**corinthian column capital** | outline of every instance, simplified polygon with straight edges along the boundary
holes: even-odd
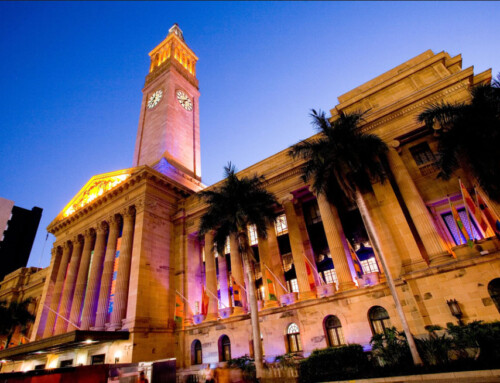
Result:
[[[106,234],[109,228],[108,224],[107,223],[103,221],[104,222],[99,222],[96,226],[95,230],[97,235],[101,235]]]

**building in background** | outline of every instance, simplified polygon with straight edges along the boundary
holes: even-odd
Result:
[[[371,336],[392,325],[402,328],[390,292],[354,205],[344,210],[315,195],[301,177],[301,160],[291,160],[286,149],[238,173],[240,177],[255,174],[266,176],[266,188],[277,196],[279,217],[275,225],[268,228],[268,239],[261,239],[250,226],[249,235],[255,256],[256,281],[246,281],[234,237],[229,239],[224,254],[214,254],[210,235],[198,238],[199,220],[208,207],[195,194],[206,187],[201,183],[198,99],[197,58],[187,45],[178,26],[174,25],[163,42],[150,52],[151,63],[143,90],[133,167],[95,176],[82,188],[47,228],[56,238],[30,343],[0,352],[0,359],[9,359],[1,371],[121,362],[140,362],[176,357],[177,367],[191,374],[205,363],[218,363],[253,352],[245,285],[255,283],[259,293],[263,351],[267,361],[289,352],[308,356],[314,349],[351,343],[369,344]],[[390,147],[388,158],[391,174],[389,182],[373,184],[366,201],[413,334],[424,334],[428,325],[444,325],[455,320],[446,302],[455,298],[463,310],[463,320],[497,320],[500,316],[500,244],[491,229],[482,227],[464,208],[457,176],[445,181],[437,178],[435,132],[416,121],[416,116],[429,105],[443,101],[468,102],[472,85],[491,82],[491,71],[475,74],[472,68],[462,69],[461,57],[427,51],[339,97],[337,105],[330,110],[333,118],[344,112],[366,111],[363,131],[378,134]],[[468,247],[452,220],[448,195],[477,243]],[[474,185],[471,175],[460,169],[457,174],[469,189]],[[500,214],[499,205],[488,201],[495,214]],[[352,260],[359,261],[362,272],[356,273]],[[207,313],[201,311],[208,298]]]
[[[46,278],[47,268],[42,269],[34,267],[22,267],[6,275],[0,283],[0,302],[4,302],[7,307],[12,302],[22,302],[29,299],[31,303],[26,307],[31,314],[36,315]],[[7,336],[0,336],[0,348],[4,348],[11,347],[26,343],[29,341],[33,327],[33,323],[27,327],[23,335],[20,328],[16,328],[9,345],[5,344]]]
[[[42,209],[38,207],[34,207],[30,210],[25,209],[14,205],[14,202],[0,197],[0,229],[2,232],[2,237],[0,241],[0,281],[8,274],[21,267],[26,267],[42,214]]]

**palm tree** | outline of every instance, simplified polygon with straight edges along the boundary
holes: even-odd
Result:
[[[500,142],[500,73],[491,84],[482,84],[471,89],[471,99],[469,103],[460,103],[452,104],[448,103],[432,104],[418,116],[418,120],[428,127],[439,130],[438,143],[439,158],[438,163],[441,169],[439,176],[445,179],[449,179],[454,171],[461,165],[470,169],[480,185],[487,193],[491,199],[500,202],[500,162],[496,155]]]
[[[371,185],[373,181],[385,182],[386,174],[381,161],[385,156],[388,149],[386,144],[376,135],[363,133],[359,127],[363,119],[363,113],[340,114],[339,118],[330,123],[324,112],[312,110],[311,116],[314,128],[319,132],[318,136],[299,142],[290,149],[289,154],[294,158],[301,158],[305,160],[303,167],[303,178],[305,182],[311,179],[313,191],[317,194],[323,193],[333,206],[340,196],[344,196],[355,202],[358,208],[369,238],[375,251],[379,256],[391,292],[410,347],[414,363],[418,365],[422,363],[398,296],[393,279],[380,246],[378,237],[373,224],[371,216],[364,199],[363,193],[372,193]]]
[[[257,378],[261,378],[263,367],[260,328],[258,316],[258,310],[255,290],[254,273],[249,260],[253,257],[247,234],[249,225],[255,225],[258,235],[263,238],[267,238],[267,228],[269,224],[273,223],[276,216],[275,209],[277,202],[274,196],[263,188],[264,177],[255,176],[238,178],[235,172],[235,167],[229,163],[225,168],[225,179],[221,186],[200,192],[199,196],[208,203],[208,210],[201,218],[198,235],[202,236],[209,232],[214,231],[214,242],[219,254],[223,254],[223,249],[227,239],[231,234],[237,237],[239,252],[242,257],[244,268],[248,277],[249,286],[247,286],[249,298],[256,371]]]
[[[28,310],[28,306],[32,301],[31,297],[20,302],[12,301],[8,306],[6,302],[0,302],[0,335],[6,336],[6,343],[5,348],[8,348],[11,340],[17,328],[19,328],[22,335],[25,335],[29,325],[35,320],[35,316]]]

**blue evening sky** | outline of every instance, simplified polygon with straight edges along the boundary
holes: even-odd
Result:
[[[200,84],[200,116],[203,183],[209,185],[221,179],[224,165],[231,160],[240,170],[313,134],[308,115],[311,108],[329,110],[336,105],[338,96],[428,49],[463,55],[463,67],[474,66],[476,74],[491,67],[495,76],[500,70],[500,51],[498,47],[500,2],[118,2],[0,2],[0,196],[14,201],[17,206],[31,209],[35,205],[44,209],[41,223],[29,262],[29,266],[48,266],[53,236],[44,247],[47,225],[93,175],[131,167],[144,80],[149,67],[148,52],[161,42],[174,22],[180,25],[187,43],[198,56],[197,74]]]

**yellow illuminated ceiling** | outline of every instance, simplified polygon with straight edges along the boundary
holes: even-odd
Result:
[[[63,217],[66,218],[93,201],[108,191],[114,188],[129,178],[131,174],[129,173],[116,174],[116,173],[112,173],[104,174],[100,176],[93,177],[69,204],[64,209],[62,213]]]

